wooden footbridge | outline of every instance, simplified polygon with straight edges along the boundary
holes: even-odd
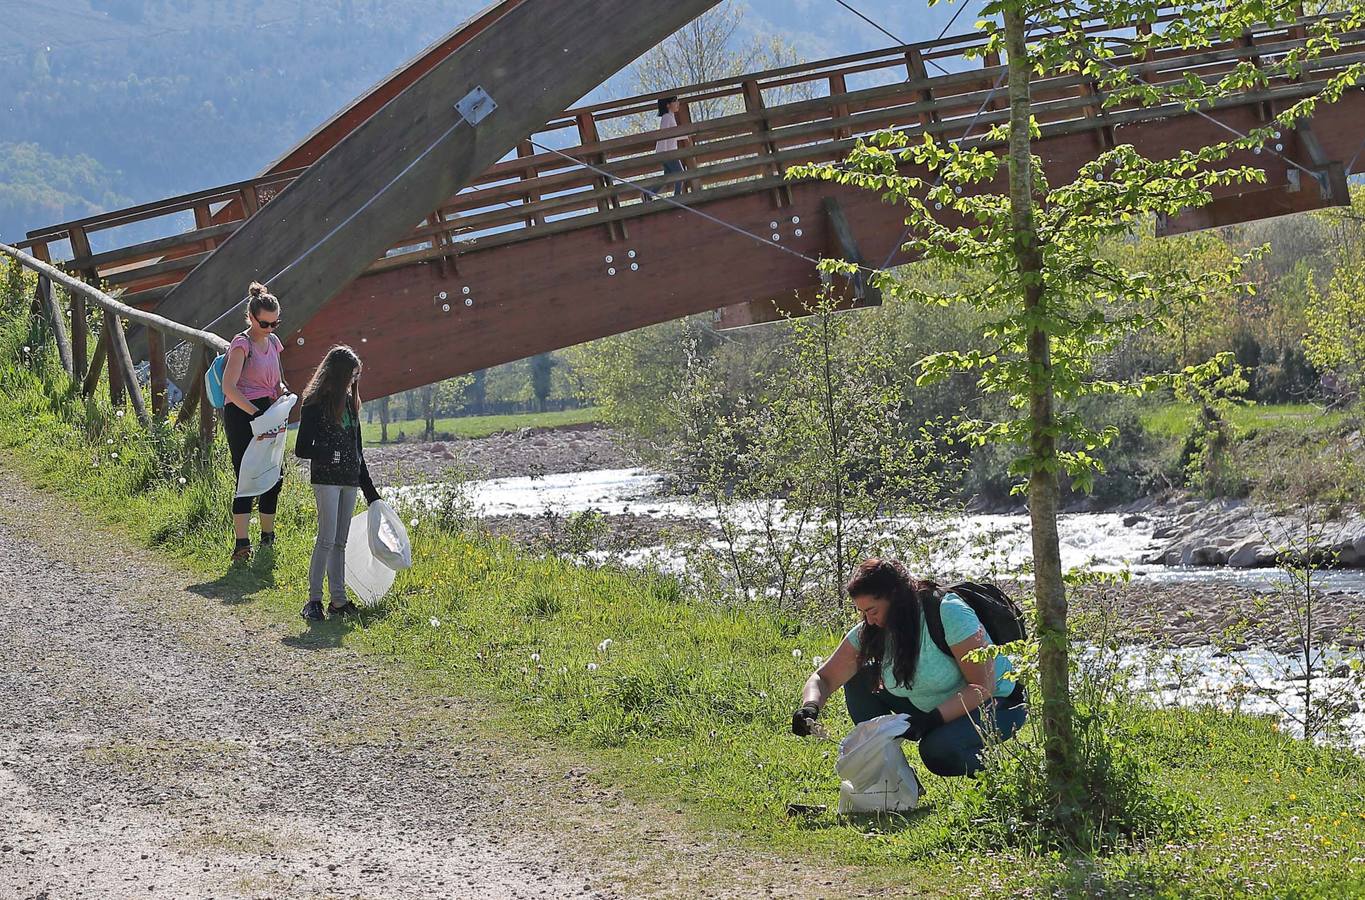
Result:
[[[515,359],[686,315],[715,309],[722,327],[770,321],[819,287],[813,257],[838,256],[878,266],[900,262],[901,213],[868,192],[783,178],[793,163],[842,159],[861,136],[891,128],[970,142],[1008,117],[1000,60],[985,55],[978,35],[956,36],[681,87],[681,124],[667,132],[654,131],[657,94],[564,109],[657,41],[710,6],[715,0],[649,4],[628,0],[503,0],[462,26],[334,117],[258,177],[33,231],[22,246],[92,283],[122,290],[125,303],[222,336],[241,328],[240,300],[250,279],[266,279],[285,305],[288,378],[297,385],[333,342],[353,344],[367,362],[367,396],[380,396]],[[1121,142],[1157,158],[1253,129],[1293,102],[1318,91],[1330,73],[1365,58],[1365,33],[1356,33],[1294,80],[1282,78],[1196,115],[1178,107],[1108,106],[1091,79],[1077,75],[1037,78],[1032,95],[1043,135],[1035,145],[1052,183],[1064,183],[1096,153]],[[1278,138],[1274,152],[1232,160],[1266,170],[1267,185],[1229,190],[1211,205],[1161,225],[1169,233],[1348,203],[1344,167],[1365,140],[1365,93],[1352,91],[1305,127]],[[1211,50],[1114,61],[1150,82],[1222,75],[1241,62],[1273,59],[1306,40],[1301,23],[1254,32]],[[682,180],[684,208],[641,196]],[[161,339],[133,335],[132,359],[147,353],[159,364]],[[83,335],[72,335],[77,373],[87,368]],[[654,152],[657,139],[686,138],[678,150]],[[683,163],[681,175],[661,173],[669,159]],[[850,303],[876,302],[860,290]]]

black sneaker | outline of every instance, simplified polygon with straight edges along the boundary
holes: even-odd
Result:
[[[329,618],[334,618],[343,616],[358,612],[357,606],[348,599],[345,603],[341,605],[329,604],[326,611]]]
[[[308,621],[324,621],[324,615],[322,602],[314,600],[306,603],[301,612],[301,617]]]

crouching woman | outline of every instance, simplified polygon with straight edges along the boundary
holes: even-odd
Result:
[[[321,601],[325,574],[330,598],[327,615],[340,616],[356,610],[346,595],[344,576],[346,545],[357,492],[362,492],[368,504],[380,499],[366,467],[361,443],[359,382],[362,362],[349,346],[332,347],[316,370],[302,398],[302,411],[294,450],[298,457],[311,460],[311,481],[317,505],[318,520],[317,535],[309,570],[309,595],[301,614],[305,620],[316,621],[325,618]]]
[[[978,663],[967,658],[975,651],[992,643],[977,615],[967,603],[952,592],[941,594],[934,583],[912,579],[903,565],[895,560],[874,558],[863,561],[845,588],[863,620],[850,630],[833,655],[808,679],[802,694],[802,706],[793,714],[792,731],[799,735],[809,734],[828,698],[842,686],[850,718],[856,723],[887,714],[906,713],[911,719],[905,738],[918,742],[920,755],[928,770],[940,776],[972,775],[980,770],[984,734],[995,733],[1002,741],[1013,737],[1027,718],[1022,689],[1009,677],[1013,666],[1004,654]],[[945,637],[952,654],[945,654],[932,638],[923,614],[925,603],[938,603]]]

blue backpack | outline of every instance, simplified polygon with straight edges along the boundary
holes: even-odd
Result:
[[[205,389],[208,400],[215,409],[223,409],[226,401],[222,383],[227,357],[227,353],[216,355],[206,372],[205,381]],[[248,341],[247,356],[250,357],[251,352],[250,341]],[[248,334],[244,330],[243,334]]]

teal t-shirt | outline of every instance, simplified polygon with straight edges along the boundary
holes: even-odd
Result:
[[[888,638],[882,669],[885,687],[890,693],[906,698],[918,709],[927,712],[940,706],[967,684],[955,659],[941,651],[932,639],[922,616],[920,656],[912,685],[905,686],[897,682],[893,670],[893,652]],[[939,606],[947,644],[953,646],[981,632],[986,645],[994,645],[979,619],[969,605],[956,594],[947,593]],[[1014,690],[1015,682],[1008,676],[1013,666],[1005,655],[995,657],[996,677],[995,696],[1007,696]],[[860,638],[865,623],[859,622],[847,633],[846,638],[855,649],[861,649]]]

